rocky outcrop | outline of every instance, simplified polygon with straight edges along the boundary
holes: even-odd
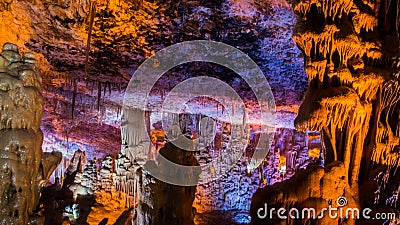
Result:
[[[0,58],[0,155],[0,159],[2,167],[0,170],[1,177],[0,190],[0,223],[5,224],[18,224],[23,225],[40,223],[40,219],[29,219],[34,213],[38,203],[40,194],[40,189],[43,182],[54,170],[61,159],[61,153],[49,153],[42,155],[41,144],[42,146],[43,135],[40,129],[40,125],[43,112],[43,101],[41,93],[41,78],[39,74],[34,54],[26,53],[21,57],[17,46],[10,43],[5,43]]]

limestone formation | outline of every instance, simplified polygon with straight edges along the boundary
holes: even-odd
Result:
[[[99,175],[100,177],[100,182],[101,186],[100,189],[106,191],[106,192],[110,192],[113,190],[114,186],[113,181],[114,159],[109,155],[103,159],[102,163],[102,169],[101,167]]]
[[[400,165],[399,152],[396,148],[399,144],[398,111],[400,98],[398,69],[399,53],[399,4],[395,1],[301,1],[294,1],[294,10],[299,18],[293,39],[304,54],[307,75],[309,79],[310,85],[294,125],[300,130],[317,130],[322,132],[324,140],[326,163],[338,160],[343,162],[346,170],[346,176],[351,186],[356,187],[365,177],[359,180],[360,168],[370,169],[370,160],[380,164],[396,167]]]
[[[95,191],[99,189],[100,183],[98,178],[99,176],[96,166],[95,161],[91,160],[86,163],[81,163],[81,159],[83,161],[82,162],[86,162],[86,157],[82,157],[78,162],[78,167],[75,166],[76,170],[72,172],[76,172],[76,173],[73,184],[69,186],[69,190],[72,191],[74,200],[76,200],[79,194],[80,195],[84,196],[89,195],[93,195]],[[81,153],[79,154],[74,154],[74,159],[76,155],[84,156],[81,151],[77,151]],[[73,165],[74,160],[70,162]],[[85,168],[81,171],[80,168]]]
[[[44,182],[54,170],[61,159],[61,153],[48,153],[42,156],[42,150],[41,148],[43,137],[40,127],[43,111],[43,101],[41,91],[41,80],[34,54],[26,53],[22,56],[19,54],[18,47],[10,43],[5,43],[0,56],[0,149],[1,158],[0,159],[2,167],[0,170],[1,177],[0,190],[0,224],[18,224],[23,225],[40,223],[40,221],[28,217],[34,215],[39,199],[41,186]]]

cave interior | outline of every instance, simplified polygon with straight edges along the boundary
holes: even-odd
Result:
[[[400,79],[400,0],[92,0],[1,0],[0,5],[0,177],[0,225],[104,225],[108,224],[123,225],[259,225],[264,224],[317,225],[400,224],[400,175]],[[315,216],[293,215],[293,211],[303,212],[312,208]],[[340,210],[340,215],[323,214],[326,208]],[[357,217],[346,213],[358,211]]]

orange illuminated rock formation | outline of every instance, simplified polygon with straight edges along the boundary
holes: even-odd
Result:
[[[365,204],[370,205],[374,202],[359,198],[373,195],[374,191],[370,188],[359,188],[359,185],[368,184],[373,187],[373,178],[379,169],[386,170],[383,188],[377,190],[381,191],[393,180],[395,186],[397,181],[390,179],[390,175],[400,164],[400,148],[399,144],[400,130],[400,96],[399,25],[400,5],[398,1],[308,0],[295,0],[293,4],[294,11],[299,18],[292,38],[304,55],[305,69],[309,82],[309,86],[295,122],[295,127],[300,130],[318,131],[322,133],[325,168],[309,168],[289,181],[259,190],[253,197],[251,213],[253,224],[269,224],[257,218],[256,211],[264,202],[274,206],[287,208],[292,206],[321,208],[329,206],[329,198],[335,199],[341,194],[349,200],[349,206],[354,207]],[[312,224],[354,224],[355,220],[313,220]],[[289,219],[290,224],[308,224],[311,220],[297,220]],[[275,221],[270,220],[270,224],[287,223],[281,220]],[[330,180],[331,184],[327,186],[325,180]],[[379,203],[379,195],[375,201],[375,205]]]
[[[398,151],[393,152],[394,148],[399,145],[398,138],[399,134],[398,125],[398,101],[400,97],[399,88],[399,77],[395,75],[399,70],[398,66],[399,46],[398,19],[399,7],[397,3],[389,1],[334,1],[318,0],[314,1],[295,1],[294,10],[300,18],[293,39],[304,53],[306,69],[306,73],[309,79],[310,86],[295,122],[297,128],[303,130],[321,130],[324,137],[326,163],[338,160],[343,162],[346,170],[346,178],[352,186],[357,186],[361,165],[368,169],[371,159],[376,162],[398,167],[399,159]],[[390,157],[382,157],[390,154]]]

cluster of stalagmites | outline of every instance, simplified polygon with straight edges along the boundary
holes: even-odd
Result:
[[[99,181],[99,176],[95,162],[93,160],[87,161],[85,153],[79,150],[75,152],[67,171],[67,173],[71,174],[76,173],[73,184],[69,186],[69,190],[73,193],[74,200],[76,200],[79,195],[93,195],[96,190],[98,190],[99,184],[98,179]]]
[[[41,219],[33,217],[39,200],[41,186],[54,170],[61,159],[61,153],[50,153],[42,154],[41,148],[43,137],[40,127],[43,111],[43,101],[41,93],[41,78],[36,64],[35,56],[31,53],[26,53],[21,57],[17,46],[7,42],[3,47],[0,57],[0,159],[1,163],[0,176],[1,180],[0,185],[0,224],[41,224]]]
[[[73,194],[75,202],[79,196],[95,196],[98,209],[93,209],[87,220],[95,221],[105,216],[104,213],[110,213],[110,210],[125,210],[129,208],[135,208],[133,220],[134,224],[142,225],[151,224],[192,224],[193,216],[192,207],[196,187],[183,187],[167,184],[158,180],[151,175],[139,165],[131,162],[124,152],[119,154],[117,159],[107,155],[103,160],[99,168],[94,160],[87,161],[84,152],[76,151],[72,159],[69,167],[67,171],[68,174],[76,173],[73,183],[69,185],[69,189]],[[176,158],[172,157],[173,162],[186,165],[197,165],[193,153],[189,152],[189,157],[184,156]],[[165,148],[160,150],[161,154],[168,155],[172,152],[182,151],[182,155],[186,153],[171,144],[167,145]],[[152,160],[143,165],[144,167],[153,166]]]
[[[318,162],[322,157],[320,150],[320,143],[318,139],[320,135],[313,133],[309,135],[295,130],[277,129],[276,132],[276,140],[271,147],[267,161],[263,168],[265,172],[264,174],[265,184],[270,185],[276,182],[278,182],[291,177],[297,170],[305,169],[310,162]],[[281,171],[284,164],[285,170]]]
[[[76,173],[73,183],[68,187],[73,194],[74,200],[76,200],[79,195],[85,196],[96,195],[101,195],[100,191],[101,192],[111,193],[117,195],[117,190],[114,185],[116,183],[117,177],[114,166],[115,160],[112,156],[108,155],[102,160],[100,168],[98,167],[95,160],[87,160],[84,152],[77,150],[74,154],[69,167],[67,171],[68,174]],[[124,208],[124,205],[120,206]]]
[[[325,163],[328,168],[341,162],[341,172],[346,185],[343,192],[339,190],[345,197],[359,201],[359,185],[374,176],[375,168],[371,161],[381,167],[387,166],[391,175],[400,164],[399,138],[400,134],[399,124],[400,106],[399,71],[398,63],[399,53],[399,5],[397,1],[312,0],[298,0],[293,2],[294,11],[298,16],[298,22],[295,29],[293,39],[304,55],[306,73],[309,80],[309,86],[304,101],[299,110],[299,114],[295,121],[296,128],[300,130],[322,131]],[[275,194],[268,201],[276,197],[276,201],[286,206],[293,204],[300,204],[302,200],[289,198],[290,194],[296,193],[300,196],[307,187],[294,190],[288,190],[289,194]],[[317,199],[310,205],[318,205],[321,200],[319,196],[313,196]],[[330,191],[328,186],[322,186],[325,192]],[[320,181],[316,181],[309,186],[317,186]],[[289,184],[282,183],[279,188],[283,188]],[[304,221],[295,221],[295,223],[304,224]],[[320,176],[325,179],[326,174]],[[374,195],[372,190],[369,195]],[[338,221],[343,224],[348,222]]]
[[[121,190],[115,185],[118,181],[118,177],[116,173],[115,162],[116,162],[115,158],[110,155],[108,155],[101,160],[101,164],[97,164],[97,159],[87,160],[85,152],[78,150],[70,161],[66,174],[63,186],[65,186],[72,192],[73,202],[76,204],[68,205],[63,214],[70,217],[74,216],[73,220],[79,219],[70,213],[67,208],[76,207],[77,211],[83,208],[79,205],[82,201],[93,200],[97,203],[91,209],[90,214],[86,217],[86,222],[90,224],[97,224],[103,220],[107,220],[111,223],[114,223],[122,213],[130,207],[127,194]],[[65,183],[70,177],[74,177],[71,182]],[[114,218],[109,215],[118,215]]]

